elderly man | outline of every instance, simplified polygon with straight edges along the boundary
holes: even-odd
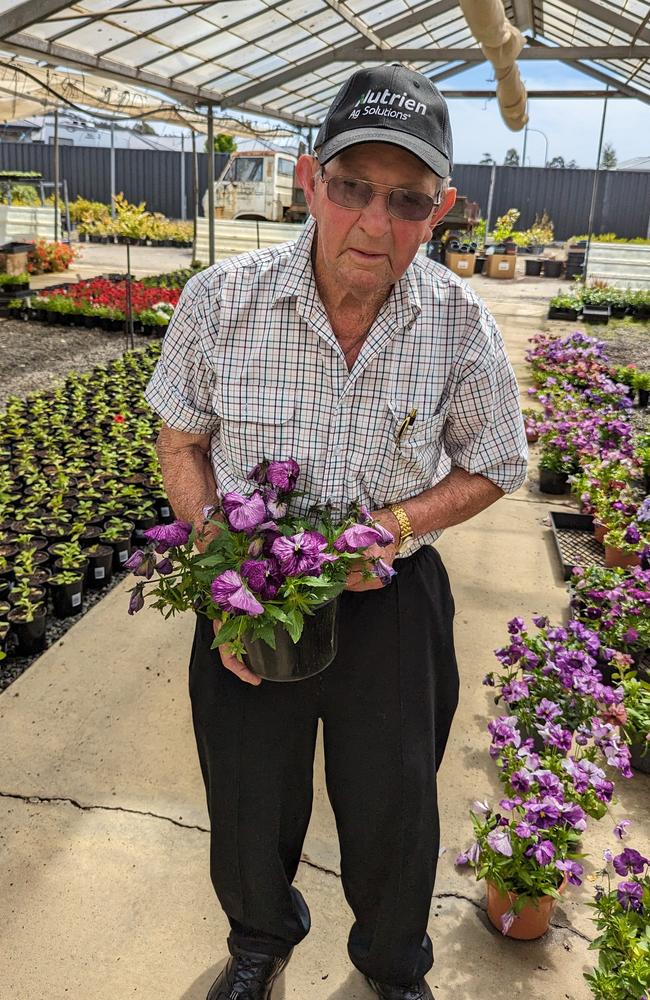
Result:
[[[428,79],[397,64],[358,71],[342,86],[316,139],[315,156],[301,156],[296,169],[312,216],[297,241],[228,259],[194,277],[185,288],[145,396],[164,421],[158,448],[165,484],[177,516],[201,525],[203,509],[225,491],[250,489],[245,475],[261,458],[295,458],[301,466],[302,509],[328,501],[341,513],[357,499],[394,535],[395,544],[373,551],[397,570],[389,585],[351,571],[341,601],[338,656],[323,673],[294,684],[264,683],[223,647],[212,651],[212,625],[198,617],[190,665],[190,688],[194,725],[211,822],[211,878],[230,925],[229,962],[208,993],[209,1000],[267,1000],[293,949],[310,930],[309,908],[293,884],[311,811],[313,762],[318,720],[323,723],[327,787],[340,839],[342,887],[355,919],[347,942],[351,961],[383,1000],[422,1000],[433,996],[423,977],[434,962],[427,924],[440,846],[436,779],[459,696],[453,641],[454,602],[444,567],[433,543],[445,527],[465,521],[523,483],[527,450],[515,379],[495,322],[469,287],[443,267],[417,253],[453,203],[451,135],[446,104]]]

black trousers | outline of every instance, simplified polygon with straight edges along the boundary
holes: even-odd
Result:
[[[257,687],[246,684],[221,666],[217,650],[211,650],[212,624],[198,616],[190,666],[190,690],[194,726],[211,824],[211,877],[218,898],[231,924],[228,946],[282,957],[307,934],[311,923],[303,895],[293,886],[312,809],[313,766],[318,719],[323,721],[327,789],[336,820],[340,846],[342,886],[355,919],[347,942],[351,961],[362,972],[378,980],[398,985],[423,977],[433,963],[432,945],[426,931],[439,851],[439,827],[436,780],[458,699],[458,673],[453,644],[454,605],[445,568],[436,550],[425,546],[409,557],[395,560],[397,575],[385,589],[341,594],[339,646],[336,660],[318,676],[293,683],[263,682]]]

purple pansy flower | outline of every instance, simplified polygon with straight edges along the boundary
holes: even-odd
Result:
[[[615,870],[619,875],[624,876],[631,874],[642,874],[645,867],[650,862],[636,850],[631,848],[625,848],[623,852],[613,858],[613,865]]]
[[[489,832],[486,839],[487,843],[491,849],[507,857],[511,857],[513,853],[512,847],[508,830],[500,826]]]
[[[535,835],[536,835],[536,828],[529,823],[522,820],[517,825],[515,828],[515,832],[519,838],[526,839]]]
[[[144,536],[150,541],[154,541],[156,552],[163,555],[169,548],[185,545],[188,541],[192,530],[192,525],[185,521],[177,520],[169,524],[164,524],[156,525],[144,531]]]
[[[625,910],[632,909],[640,912],[642,910],[643,886],[637,882],[632,880],[619,883],[617,890],[617,897],[620,904]]]
[[[241,566],[241,574],[247,582],[251,589],[261,596],[262,600],[269,600],[275,597],[284,579],[277,562],[273,557],[264,559],[253,559],[244,561]]]
[[[542,866],[546,866],[552,861],[555,856],[556,852],[555,848],[552,842],[548,840],[545,840],[534,846],[533,850],[533,854],[538,863]]]
[[[165,557],[156,563],[155,570],[161,575],[168,575],[172,573],[174,568],[172,562],[169,558]]]
[[[284,492],[289,492],[294,489],[300,472],[300,467],[296,461],[292,459],[282,461],[273,461],[269,462],[266,472],[266,482],[272,486]]]
[[[507,935],[515,919],[515,915],[513,909],[509,908],[500,918],[501,927],[501,931],[504,936]]]
[[[227,570],[215,578],[211,586],[211,592],[214,602],[223,610],[236,614],[243,613],[254,616],[264,613],[264,608],[248,588],[242,576],[233,570]]]
[[[134,575],[140,576],[144,576],[149,580],[152,576],[155,568],[156,560],[153,552],[136,549],[124,563],[123,567],[132,571]]]
[[[276,490],[268,492],[265,499],[265,501],[268,513],[272,519],[282,518],[286,515],[288,508],[287,502],[280,499]]]
[[[641,538],[640,532],[636,524],[630,523],[627,527],[624,536],[624,541],[630,544],[638,544]]]
[[[352,553],[376,544],[386,544],[379,540],[383,537],[378,530],[373,526],[361,524],[355,524],[344,530],[334,543],[334,548],[338,551]],[[390,539],[393,540],[392,534]]]
[[[503,686],[502,693],[505,701],[509,704],[514,704],[529,695],[529,687],[525,680],[513,680]]]
[[[316,531],[301,531],[292,536],[278,536],[271,545],[271,553],[276,557],[282,573],[287,576],[320,575],[322,566],[326,562],[336,560],[335,556],[326,554],[327,541],[322,534]]]
[[[544,829],[549,828],[555,825],[559,819],[561,814],[561,808],[559,802],[554,798],[550,796],[546,796],[541,800],[531,800],[527,803],[525,812],[524,819],[539,829]]]
[[[510,778],[510,782],[514,790],[518,792],[526,792],[530,790],[531,784],[531,774],[525,770],[521,769],[512,774]]]
[[[490,814],[491,810],[489,805],[486,800],[476,800],[472,803],[471,810],[475,815],[481,815],[486,816]]]
[[[628,819],[623,819],[617,824],[615,826],[613,831],[615,836],[620,840],[623,840],[627,833],[627,828],[631,825],[631,821]]]
[[[223,510],[229,525],[233,530],[250,533],[267,519],[266,507],[260,491],[256,491],[249,497],[237,492],[230,492],[225,494],[222,502]]]
[[[555,867],[566,874],[568,882],[573,885],[578,886],[582,884],[582,876],[584,872],[583,866],[577,862],[569,860],[557,860],[555,863]]]
[[[384,586],[388,585],[396,574],[395,569],[380,558],[378,558],[371,561],[371,569]]]
[[[128,614],[132,615],[136,613],[144,607],[144,600],[142,594],[144,583],[139,583],[132,591],[128,607]]]

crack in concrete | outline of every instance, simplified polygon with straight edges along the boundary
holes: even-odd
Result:
[[[84,805],[71,797],[57,796],[25,795],[17,793],[0,791],[0,798],[12,799],[30,803],[62,803],[74,806],[82,811],[103,810],[150,817],[162,820],[184,829],[191,829],[210,834],[210,829],[199,825],[184,823],[170,817],[148,811],[132,809],[127,807],[100,805]],[[434,892],[433,899],[443,899],[452,898],[468,903],[484,913],[486,908],[480,901],[457,892],[452,891]],[[339,872],[318,864],[305,855],[301,855],[300,863],[312,869],[340,880],[341,876]],[[564,930],[580,938],[589,944],[592,940],[576,928],[566,925],[551,922],[550,926],[556,929]]]
[[[101,810],[108,811],[113,811],[141,816],[147,816],[165,821],[184,829],[191,829],[210,834],[210,829],[199,825],[186,823],[161,814],[143,810],[139,810],[121,806],[99,805],[85,805],[70,797],[58,796],[27,795],[16,793],[0,791],[0,798],[16,799],[29,803],[63,803],[71,805],[83,811]]]

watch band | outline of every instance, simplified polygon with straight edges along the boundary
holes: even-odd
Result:
[[[397,504],[390,504],[389,508],[397,519],[400,527],[400,539],[397,554],[401,551],[405,543],[414,536],[412,525],[407,513],[401,505]]]

